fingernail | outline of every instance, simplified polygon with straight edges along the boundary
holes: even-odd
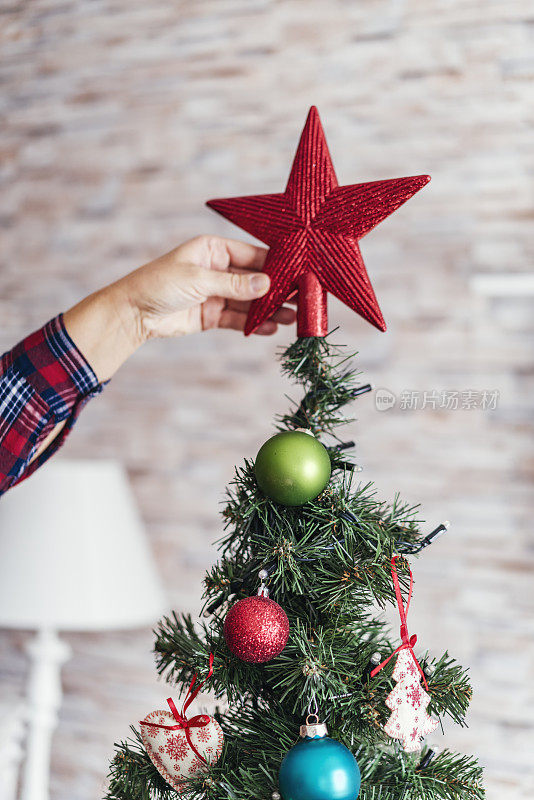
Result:
[[[258,273],[250,277],[250,287],[252,292],[256,295],[260,296],[264,294],[268,289],[270,284],[270,279],[266,274]]]

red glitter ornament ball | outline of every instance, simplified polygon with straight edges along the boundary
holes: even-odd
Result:
[[[287,642],[289,634],[289,624],[287,616],[281,606],[267,597],[259,595],[246,598],[239,601],[228,612],[224,625],[224,634],[228,647],[237,657],[246,662],[255,663],[261,663],[268,662],[282,652]]]

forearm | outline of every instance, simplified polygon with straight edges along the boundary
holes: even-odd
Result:
[[[63,315],[64,324],[71,338],[92,367],[101,383],[110,379],[117,370],[138,348],[144,342],[136,312],[129,300],[123,281],[119,281],[85,298]]]
[[[52,319],[41,328],[30,334],[0,358],[0,392],[4,399],[0,415],[0,494],[30,474],[59,447],[72,428],[81,410],[88,400],[101,391],[102,386],[91,366],[72,340],[60,316]]]
[[[136,317],[123,287],[119,284],[113,284],[85,298],[63,315],[63,321],[68,334],[90,365],[101,383],[109,379],[117,370],[142,343],[142,339]],[[40,456],[61,432],[65,423],[59,423],[40,444],[31,459],[30,463]]]
[[[24,351],[18,366],[19,372],[5,379],[13,383],[12,393],[15,421],[0,447],[0,492],[33,471],[61,446],[83,406],[139,347],[147,338],[183,335],[218,327],[243,331],[250,303],[268,292],[269,277],[260,271],[265,261],[267,250],[237,241],[205,236],[195,238],[84,299],[60,317],[55,318],[8,353],[3,368],[22,350],[30,348],[37,358],[34,365]],[[277,311],[257,329],[256,333],[267,335],[274,333],[278,323],[289,324],[294,320],[294,311],[286,308]],[[26,414],[27,393],[37,408]],[[20,426],[22,434],[13,429]]]

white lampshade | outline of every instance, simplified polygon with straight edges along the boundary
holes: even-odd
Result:
[[[138,627],[154,623],[165,606],[159,579],[125,472],[120,463],[105,460],[81,461],[53,459],[25,481],[0,498],[0,627],[78,631],[91,631]]]

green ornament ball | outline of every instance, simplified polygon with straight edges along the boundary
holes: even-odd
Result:
[[[317,497],[324,489],[329,481],[331,473],[331,462],[327,449],[311,434],[296,430],[278,433],[265,442],[258,452],[255,463],[255,474],[257,482],[264,494],[274,501],[286,506],[300,506]]]

